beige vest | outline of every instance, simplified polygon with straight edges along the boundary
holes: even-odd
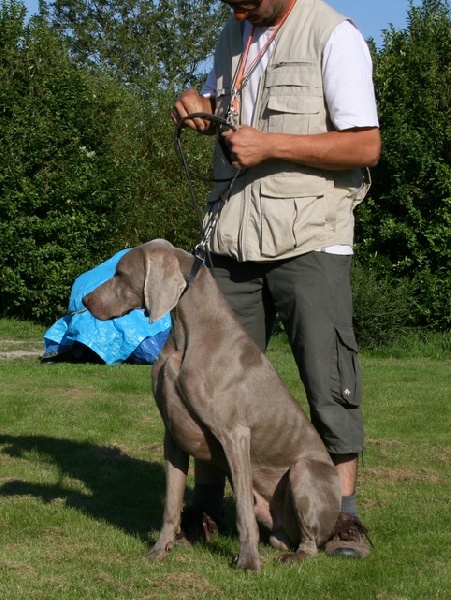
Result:
[[[321,248],[339,244],[352,246],[354,226],[353,208],[364,199],[370,181],[364,177],[368,170],[326,171],[279,160],[266,161],[246,171],[237,179],[231,196],[223,207],[209,241],[209,247],[212,252],[233,257],[239,261],[269,261],[288,258]],[[264,132],[277,132],[295,134],[316,134],[333,130],[324,101],[321,71],[321,58],[324,45],[335,27],[346,18],[321,0],[297,0],[290,15],[276,36],[276,46],[265,73],[261,78],[256,109],[257,127]],[[242,50],[241,25],[232,18],[226,24],[219,38],[215,58],[215,68],[217,76],[217,114],[225,117],[229,105],[233,73],[237,69]],[[215,174],[217,179],[232,177],[236,172],[226,161],[218,147],[215,154]],[[207,204],[205,221],[207,222],[209,206],[216,201],[227,184],[218,182],[212,191]]]

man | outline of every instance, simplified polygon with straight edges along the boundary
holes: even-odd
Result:
[[[208,241],[217,282],[249,334],[265,351],[276,313],[283,321],[306,393],[313,423],[319,432],[335,464],[341,480],[343,500],[334,539],[325,546],[328,554],[362,558],[369,553],[364,527],[358,519],[355,494],[358,455],[363,449],[363,430],[361,408],[361,382],[352,323],[350,276],[354,223],[353,210],[368,191],[367,167],[377,165],[381,147],[372,77],[372,65],[368,49],[355,24],[321,0],[229,0],[233,14],[219,36],[213,68],[201,93],[191,89],[182,93],[173,105],[172,120],[177,123],[191,113],[205,112],[227,117],[233,127],[224,132],[216,151],[215,165],[217,182],[208,201],[212,207],[238,168],[240,173]],[[192,504],[219,521],[223,510],[224,476],[211,467],[197,462]],[[203,133],[211,131],[211,122],[198,117],[184,121],[186,126]]]

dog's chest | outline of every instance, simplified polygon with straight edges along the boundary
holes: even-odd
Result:
[[[204,425],[193,416],[177,394],[163,394],[157,388],[155,396],[165,427],[170,433],[177,446],[185,452],[197,459],[207,462],[213,462],[219,466],[226,468],[227,465],[222,448],[218,441]]]

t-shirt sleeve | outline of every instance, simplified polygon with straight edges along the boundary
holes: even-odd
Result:
[[[205,82],[200,92],[202,96],[209,98],[216,98],[216,76],[214,66],[208,74]]]
[[[379,125],[373,80],[373,72],[372,61],[369,49],[361,33],[351,21],[344,21],[335,28],[324,47],[322,61],[322,70],[324,94],[332,123],[337,130],[343,130],[358,127],[378,127]]]

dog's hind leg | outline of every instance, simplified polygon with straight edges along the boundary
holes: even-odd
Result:
[[[300,459],[290,468],[290,487],[289,491],[295,523],[290,523],[291,527],[296,523],[299,534],[299,544],[295,553],[283,555],[278,559],[282,562],[290,562],[303,560],[316,554],[319,547],[329,539],[333,532],[340,505],[341,489],[338,475],[332,463],[309,459]]]
[[[158,540],[150,551],[146,554],[149,558],[156,559],[161,559],[165,557],[174,546],[175,537],[179,530],[180,524],[180,519],[189,464],[189,455],[178,447],[169,431],[165,431],[164,447],[166,480],[166,488],[165,503],[163,517],[163,521]]]

